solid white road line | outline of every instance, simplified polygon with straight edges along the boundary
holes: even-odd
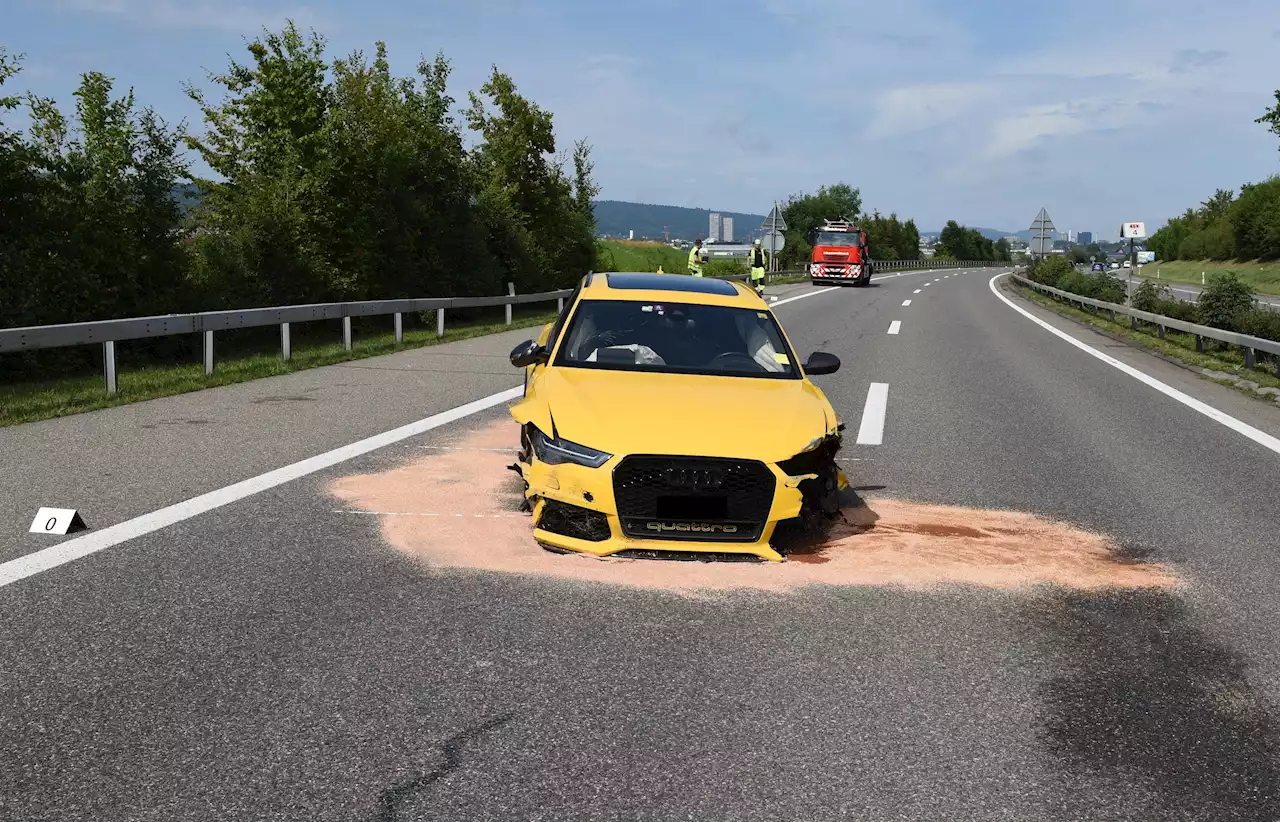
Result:
[[[901,321],[895,320],[891,322],[888,330],[888,334],[893,335],[898,335],[901,327]]]
[[[523,395],[523,386],[517,386],[391,430],[164,508],[0,564],[0,588],[7,585],[155,531],[398,442],[519,398]]]
[[[856,441],[858,445],[881,445],[883,440],[883,432],[887,407],[888,383],[870,383],[862,418]]]
[[[1017,305],[998,291],[995,284],[997,279],[1007,275],[1003,273],[990,278],[989,289],[1004,303],[1045,329],[1079,349],[1228,428],[1241,434],[1275,453],[1280,454],[1280,440],[1161,381],[1088,345]]]
[[[903,308],[911,305],[912,301],[911,299],[906,299],[902,304]]]

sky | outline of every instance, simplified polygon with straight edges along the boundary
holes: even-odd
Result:
[[[1080,0],[1066,5],[996,0],[631,0],[427,0],[6,0],[0,46],[25,56],[15,87],[55,98],[67,106],[82,71],[101,70],[169,120],[201,131],[200,113],[182,91],[184,81],[209,88],[208,74],[247,56],[245,45],[266,27],[277,30],[287,18],[325,34],[333,57],[386,42],[394,71],[408,75],[421,57],[443,52],[454,65],[452,94],[461,100],[483,83],[493,64],[512,76],[521,92],[554,114],[557,138],[565,148],[581,137],[591,142],[602,198],[760,213],[788,195],[843,181],[860,188],[866,207],[914,218],[921,230],[937,230],[948,220],[1007,231],[1025,229],[1043,206],[1058,227],[1115,238],[1123,221],[1144,220],[1153,228],[1214,193],[1280,172],[1280,140],[1254,121],[1274,102],[1280,79],[1280,3],[1272,0]]]

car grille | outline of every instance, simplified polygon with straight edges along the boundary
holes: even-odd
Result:
[[[615,500],[623,531],[630,537],[657,539],[732,542],[755,542],[762,534],[774,497],[775,477],[765,464],[757,461],[693,457],[653,456],[629,456],[622,461],[613,473]]]

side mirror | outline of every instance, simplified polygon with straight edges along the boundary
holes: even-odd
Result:
[[[824,352],[814,352],[809,357],[803,367],[804,372],[810,376],[831,374],[837,372],[841,366],[841,361],[837,356]]]
[[[510,361],[516,368],[523,368],[548,361],[550,352],[534,340],[527,340],[517,345],[510,353]]]

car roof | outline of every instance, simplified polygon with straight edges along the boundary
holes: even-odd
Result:
[[[699,304],[757,308],[763,302],[754,291],[732,281],[710,278],[702,278],[679,274],[661,274],[649,272],[608,272],[589,275],[584,282],[581,298],[634,301],[649,301],[657,299],[674,300]]]

